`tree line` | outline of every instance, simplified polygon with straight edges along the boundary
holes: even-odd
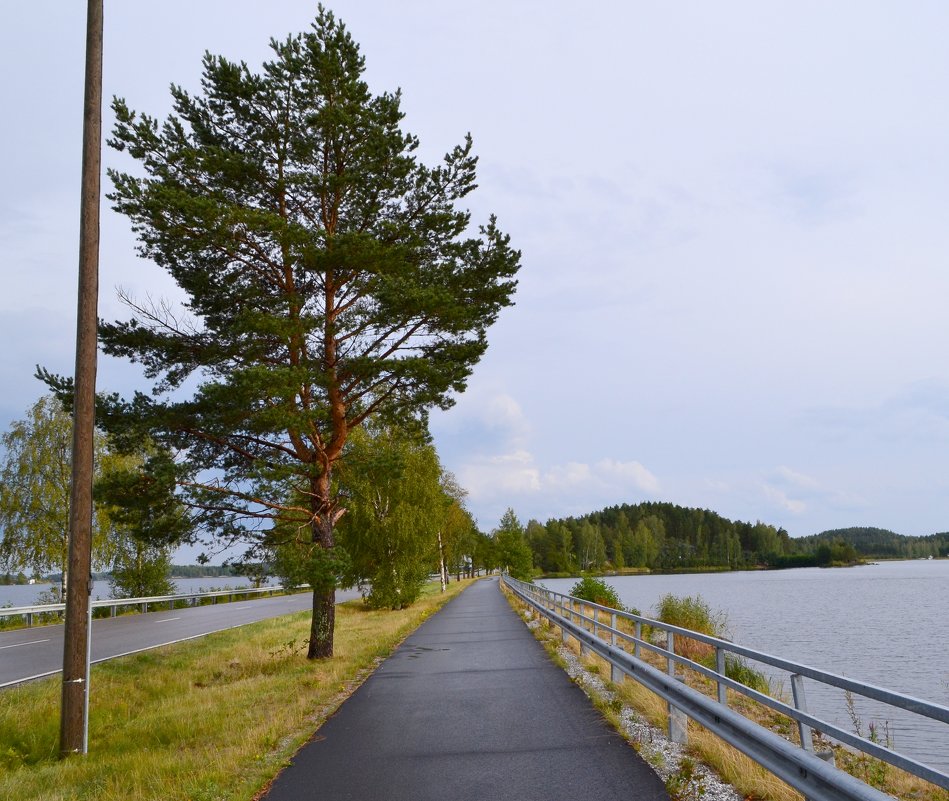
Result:
[[[661,570],[777,568],[850,564],[867,558],[912,558],[949,556],[949,534],[934,534],[927,537],[907,537],[876,528],[853,528],[828,531],[808,537],[791,538],[786,530],[758,521],[754,523],[730,520],[712,511],[660,502],[616,505],[583,516],[549,520],[544,524],[532,519],[525,528],[524,541],[530,550],[534,569],[546,573],[574,574],[586,571],[637,569]]]

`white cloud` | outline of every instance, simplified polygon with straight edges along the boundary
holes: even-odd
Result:
[[[500,393],[492,396],[485,404],[480,407],[482,411],[479,417],[484,424],[491,428],[505,428],[520,432],[527,428],[528,424],[520,405],[513,397],[506,393]]]
[[[608,504],[634,502],[644,495],[652,495],[659,491],[659,480],[639,462],[604,458],[593,464],[574,461],[543,467],[539,466],[535,457],[526,449],[515,449],[505,453],[474,458],[456,471],[465,487],[473,504],[482,509],[511,507],[539,518],[549,518],[590,511]]]
[[[544,475],[545,486],[550,489],[563,489],[574,488],[590,484],[595,479],[589,465],[576,462],[569,462],[563,465],[557,465],[549,469]]]
[[[804,489],[819,489],[818,481],[809,476],[782,465],[776,469],[775,473],[776,479],[792,486]]]
[[[807,504],[802,500],[792,498],[783,490],[766,483],[762,484],[762,490],[767,500],[779,508],[790,513],[795,515],[804,514],[807,510]]]
[[[533,458],[527,451],[516,451],[511,453],[486,458],[462,466],[457,472],[462,484],[468,491],[471,498],[476,501],[504,496],[531,494],[541,490],[540,472],[533,464]]]
[[[626,485],[630,485],[636,489],[652,494],[658,493],[660,488],[658,479],[645,467],[637,461],[621,462],[610,459],[603,459],[596,464],[597,470],[602,476],[612,476]]]

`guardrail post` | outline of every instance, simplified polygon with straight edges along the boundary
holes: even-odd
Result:
[[[667,631],[667,651],[669,655],[667,658],[667,673],[671,676],[675,676],[675,662],[672,656],[674,653],[674,632],[670,631]]]
[[[802,712],[807,712],[807,708],[803,682],[803,676],[795,673],[790,676],[794,708]],[[815,751],[813,743],[812,728],[808,725],[798,720],[798,726],[802,749],[813,752]]]
[[[25,617],[26,617],[26,623],[27,627],[32,627],[33,623],[33,614],[31,613],[27,613]]]
[[[586,615],[586,606],[582,601],[579,603],[580,613],[580,626],[585,632],[586,628],[586,623],[584,619]],[[580,643],[581,656],[588,656],[591,652],[589,647],[581,640]],[[591,608],[594,620],[593,627],[594,637],[596,633],[596,625],[595,621],[596,611],[594,607]]]
[[[112,604],[110,608],[110,616],[113,617],[113,618],[117,616],[117,606],[116,604]]]
[[[724,649],[719,646],[716,649],[716,672],[721,676],[726,676],[726,657]],[[717,693],[719,703],[727,706],[727,686],[719,680],[717,682]]]
[[[625,678],[625,674],[611,659],[611,681],[615,684],[622,684]],[[617,620],[616,612],[612,612],[610,625],[612,630],[610,634],[610,644],[615,647],[617,646],[617,638],[616,634]]]
[[[669,739],[673,742],[682,745],[687,744],[688,736],[688,718],[685,712],[670,704],[668,705],[669,725]],[[685,679],[681,676],[675,676],[676,680],[685,684]]]
[[[634,625],[634,635],[635,639],[634,646],[634,656],[639,659],[641,650],[640,646],[640,642],[642,635],[642,625],[640,621],[636,621]]]
[[[569,603],[564,596],[561,596],[561,616],[567,619],[572,619],[567,608]],[[567,644],[569,640],[569,634],[566,627],[562,626],[561,628],[562,636],[562,643]]]

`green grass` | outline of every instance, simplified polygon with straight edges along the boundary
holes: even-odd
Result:
[[[382,659],[423,620],[471,582],[452,583],[444,596],[431,584],[412,608],[395,612],[366,610],[360,601],[338,606],[334,659],[309,662],[304,656],[310,614],[303,612],[93,666],[91,681],[90,754],[62,761],[57,758],[60,681],[56,678],[0,691],[0,797],[24,801],[136,801],[178,799],[221,801],[253,799],[294,753]]]

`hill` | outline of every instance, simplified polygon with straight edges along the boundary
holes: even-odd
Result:
[[[803,551],[815,551],[822,545],[835,542],[849,543],[862,558],[919,558],[949,556],[949,533],[938,533],[922,537],[905,536],[886,529],[870,527],[853,527],[830,530],[795,540],[795,545]]]

